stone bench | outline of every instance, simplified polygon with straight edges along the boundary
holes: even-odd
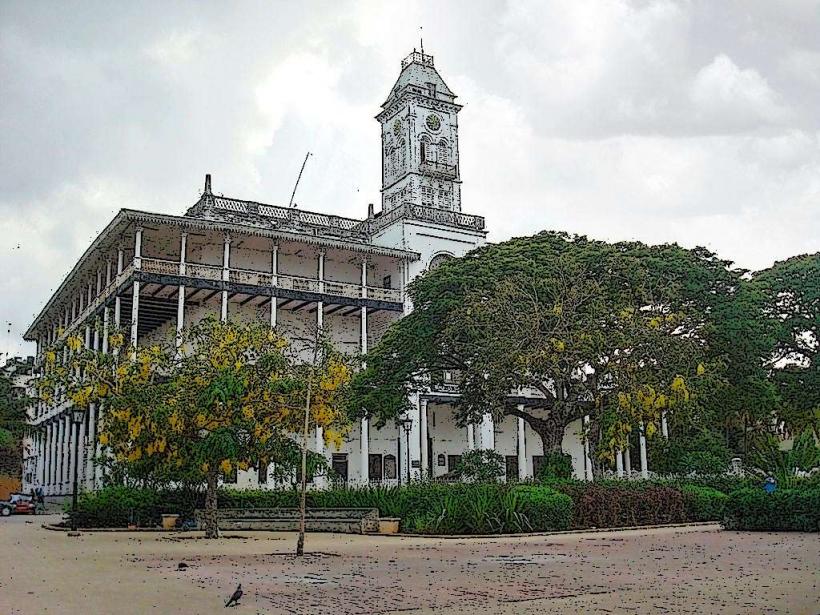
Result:
[[[299,531],[299,508],[225,508],[217,510],[218,522],[221,530]],[[307,531],[365,534],[379,532],[379,516],[377,508],[334,508],[312,509],[306,509],[305,526]],[[202,529],[204,510],[196,509],[195,514],[198,527]]]

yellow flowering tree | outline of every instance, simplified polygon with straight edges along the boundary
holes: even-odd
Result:
[[[292,469],[299,456],[296,434],[301,434],[301,421],[309,380],[306,365],[284,339],[266,325],[223,322],[208,317],[183,332],[181,351],[167,350],[159,363],[166,366],[161,377],[147,386],[129,386],[110,400],[110,411],[105,414],[100,439],[110,447],[116,461],[139,475],[194,484],[205,484],[206,493],[204,519],[206,538],[218,537],[217,490],[219,476],[256,466],[266,467],[269,463]],[[328,441],[339,441],[348,422],[340,401],[349,380],[349,369],[339,354],[315,368],[316,383],[309,421],[311,426],[322,426]]]

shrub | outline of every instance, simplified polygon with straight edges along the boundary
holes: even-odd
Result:
[[[729,496],[722,492],[712,488],[708,487],[693,485],[685,485],[680,488],[685,501],[687,520],[692,521],[719,521],[723,519],[725,511],[726,502]]]
[[[524,517],[529,528],[534,531],[565,530],[569,528],[572,520],[572,511],[573,503],[571,497],[547,487],[531,485],[521,485],[514,488],[512,492],[518,499],[518,509]]]
[[[542,464],[535,479],[543,482],[557,479],[571,479],[573,471],[572,464],[572,458],[570,454],[555,452],[549,452],[544,455]]]
[[[577,481],[554,482],[555,488],[572,498],[573,506],[573,518],[572,527],[577,528],[604,527],[622,527],[686,522],[687,518],[683,494],[678,489],[668,486],[642,482],[608,481],[589,483]]]
[[[800,531],[815,532],[820,531],[820,489],[780,489],[771,494],[767,493],[762,489],[743,489],[730,494],[726,504],[724,525],[727,529],[742,530],[785,531]]]
[[[499,454],[492,450],[482,449],[474,449],[464,453],[455,469],[457,476],[462,479],[473,482],[497,482],[500,477],[504,475],[505,471],[504,466],[504,458]]]

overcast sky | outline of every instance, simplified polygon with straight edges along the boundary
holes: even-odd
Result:
[[[820,1],[703,1],[421,2],[101,2],[12,2],[0,1],[0,285],[1,351],[16,354],[33,351],[19,337],[97,233],[123,207],[181,214],[198,198],[206,171],[212,173],[216,193],[274,204],[286,204],[306,151],[313,152],[296,199],[301,208],[362,217],[368,202],[380,203],[380,135],[375,116],[399,73],[401,59],[418,44],[418,26],[423,26],[425,50],[461,104],[460,140],[463,211],[486,216],[491,242],[553,228],[604,239],[703,245],[746,268],[763,268],[782,258],[820,249]]]

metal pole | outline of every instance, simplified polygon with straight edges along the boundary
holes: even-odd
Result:
[[[79,440],[79,423],[75,423],[75,445],[73,466],[73,491],[72,504],[71,527],[71,532],[77,532],[77,526],[78,490],[78,462]]]

